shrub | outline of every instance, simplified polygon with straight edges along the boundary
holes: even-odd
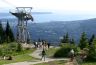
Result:
[[[67,57],[70,50],[70,48],[63,48],[65,47],[61,48],[54,54],[54,57]]]
[[[18,52],[22,51],[22,46],[19,42],[17,45],[17,47],[16,51]]]
[[[57,51],[54,55],[54,57],[68,57],[69,55],[70,50],[73,49],[74,49],[75,52],[77,52],[77,47],[75,45],[71,44],[65,44],[58,50]]]
[[[8,46],[9,50],[12,51],[16,51],[17,47],[17,43],[10,43]]]
[[[18,52],[23,52],[21,44],[15,43],[11,43],[9,44],[3,45],[1,49],[0,47],[0,55],[4,56],[17,55],[18,55]]]

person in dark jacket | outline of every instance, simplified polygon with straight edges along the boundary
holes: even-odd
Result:
[[[50,43],[46,44],[48,45],[48,50],[50,47]]]
[[[43,58],[45,62],[45,60],[46,53],[44,49],[42,51],[42,56],[41,60],[43,60]]]

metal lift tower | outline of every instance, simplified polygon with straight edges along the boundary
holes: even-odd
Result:
[[[27,43],[28,39],[30,36],[28,31],[27,30],[27,24],[28,20],[34,21],[33,20],[33,18],[31,14],[32,7],[16,7],[16,8],[15,12],[9,12],[13,15],[17,17],[15,18],[18,18],[17,31],[17,42],[20,43]]]

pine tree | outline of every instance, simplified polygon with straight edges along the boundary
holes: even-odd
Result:
[[[6,41],[9,42],[13,42],[14,40],[14,36],[10,26],[8,22],[7,21],[5,33],[6,33]]]
[[[69,40],[69,36],[67,32],[65,36],[64,34],[62,41],[61,39],[61,43],[69,43],[70,41]]]
[[[69,36],[67,32],[66,35],[66,40],[65,38],[66,43],[69,43]]]
[[[75,44],[75,42],[73,38],[70,40],[70,44]]]
[[[4,31],[0,20],[0,44],[4,42]]]
[[[95,37],[94,33],[89,40],[89,45],[92,45],[92,43]]]
[[[65,41],[66,38],[64,34],[63,39],[61,39],[61,43],[66,43],[66,39]]]
[[[86,33],[84,31],[81,36],[79,46],[81,49],[86,48],[88,48],[88,41],[86,35]]]
[[[90,44],[89,50],[88,59],[90,60],[94,60],[95,59],[96,61],[96,38],[94,38],[91,45]]]

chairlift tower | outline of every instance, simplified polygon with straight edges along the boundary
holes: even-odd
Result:
[[[33,18],[31,14],[32,7],[16,7],[16,8],[15,12],[10,12],[11,14],[15,16],[18,20],[17,29],[17,35],[16,39],[17,37],[17,42],[22,43],[27,43],[28,37],[30,37],[29,33],[27,29],[27,23],[29,20],[33,21]]]

